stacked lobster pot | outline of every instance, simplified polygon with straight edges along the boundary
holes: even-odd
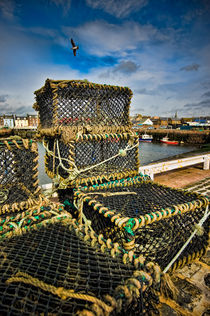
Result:
[[[165,271],[172,267],[175,269],[202,256],[206,249],[208,243],[209,223],[207,212],[209,200],[202,196],[154,184],[147,176],[138,175],[139,160],[138,145],[138,137],[132,132],[129,117],[129,109],[132,93],[130,89],[126,88],[95,84],[84,81],[59,81],[47,80],[44,86],[36,92],[36,101],[35,108],[39,111],[40,121],[39,132],[44,138],[43,144],[46,150],[45,166],[47,174],[53,179],[58,191],[60,200],[77,220],[80,224],[84,222],[91,226],[98,235],[103,234],[106,238],[118,243],[124,249],[147,258],[161,266]],[[203,226],[203,234],[195,237],[188,245],[188,240],[197,224]],[[173,259],[182,247],[186,247],[174,262]]]
[[[68,204],[67,199],[72,201],[73,195],[73,189],[79,186],[87,186],[137,175],[139,166],[138,138],[136,134],[131,131],[131,126],[129,118],[129,111],[132,94],[132,92],[129,88],[91,83],[87,81],[65,80],[56,81],[47,79],[44,86],[35,92],[36,100],[34,107],[39,112],[39,133],[43,140],[43,144],[46,150],[45,161],[45,167],[47,175],[52,179],[62,201]]]
[[[10,135],[10,137],[5,138],[0,138],[0,239],[8,237],[13,233],[19,235],[28,230],[31,225],[38,224],[44,220],[47,220],[55,216],[55,212],[60,214],[63,209],[61,205],[51,202],[42,195],[38,182],[38,151],[37,144],[34,140],[24,139],[20,137]],[[4,132],[2,136],[6,136]]]
[[[26,139],[22,139],[19,137],[9,137],[0,139],[0,161],[1,166],[0,171],[0,215],[20,212],[33,205],[39,203],[40,199],[40,188],[38,185],[38,154],[37,145],[34,141]]]

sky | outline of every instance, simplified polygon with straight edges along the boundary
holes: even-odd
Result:
[[[0,114],[11,113],[22,115],[35,113],[32,107],[34,102],[34,91],[43,86],[46,79],[61,80],[86,79],[92,82],[104,84],[110,84],[129,87],[133,92],[130,114],[134,115],[139,113],[144,115],[173,117],[177,111],[178,117],[206,116],[210,114],[210,0],[0,0]],[[70,40],[72,37],[78,46],[77,57],[73,56]]]

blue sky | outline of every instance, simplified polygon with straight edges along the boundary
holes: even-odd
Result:
[[[210,115],[210,0],[204,0],[34,0],[0,0],[0,36],[1,40],[0,57],[0,113],[15,113],[20,114],[33,113],[34,96],[33,92],[42,86],[47,78],[56,79],[87,79],[92,82],[118,85],[130,87],[134,93],[131,105],[131,115],[138,113],[145,115],[174,116],[176,110],[179,117]],[[72,53],[70,41],[71,36],[79,47],[76,58]]]

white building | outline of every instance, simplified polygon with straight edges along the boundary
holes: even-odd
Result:
[[[16,116],[15,119],[15,128],[23,128],[28,127],[28,120],[27,116]]]
[[[3,123],[4,127],[13,128],[14,128],[14,116],[12,115],[4,115],[3,118]]]

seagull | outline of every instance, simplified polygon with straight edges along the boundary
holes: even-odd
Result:
[[[76,56],[76,52],[79,48],[79,46],[76,46],[72,38],[71,40],[72,48],[71,48],[73,51],[74,56]]]

